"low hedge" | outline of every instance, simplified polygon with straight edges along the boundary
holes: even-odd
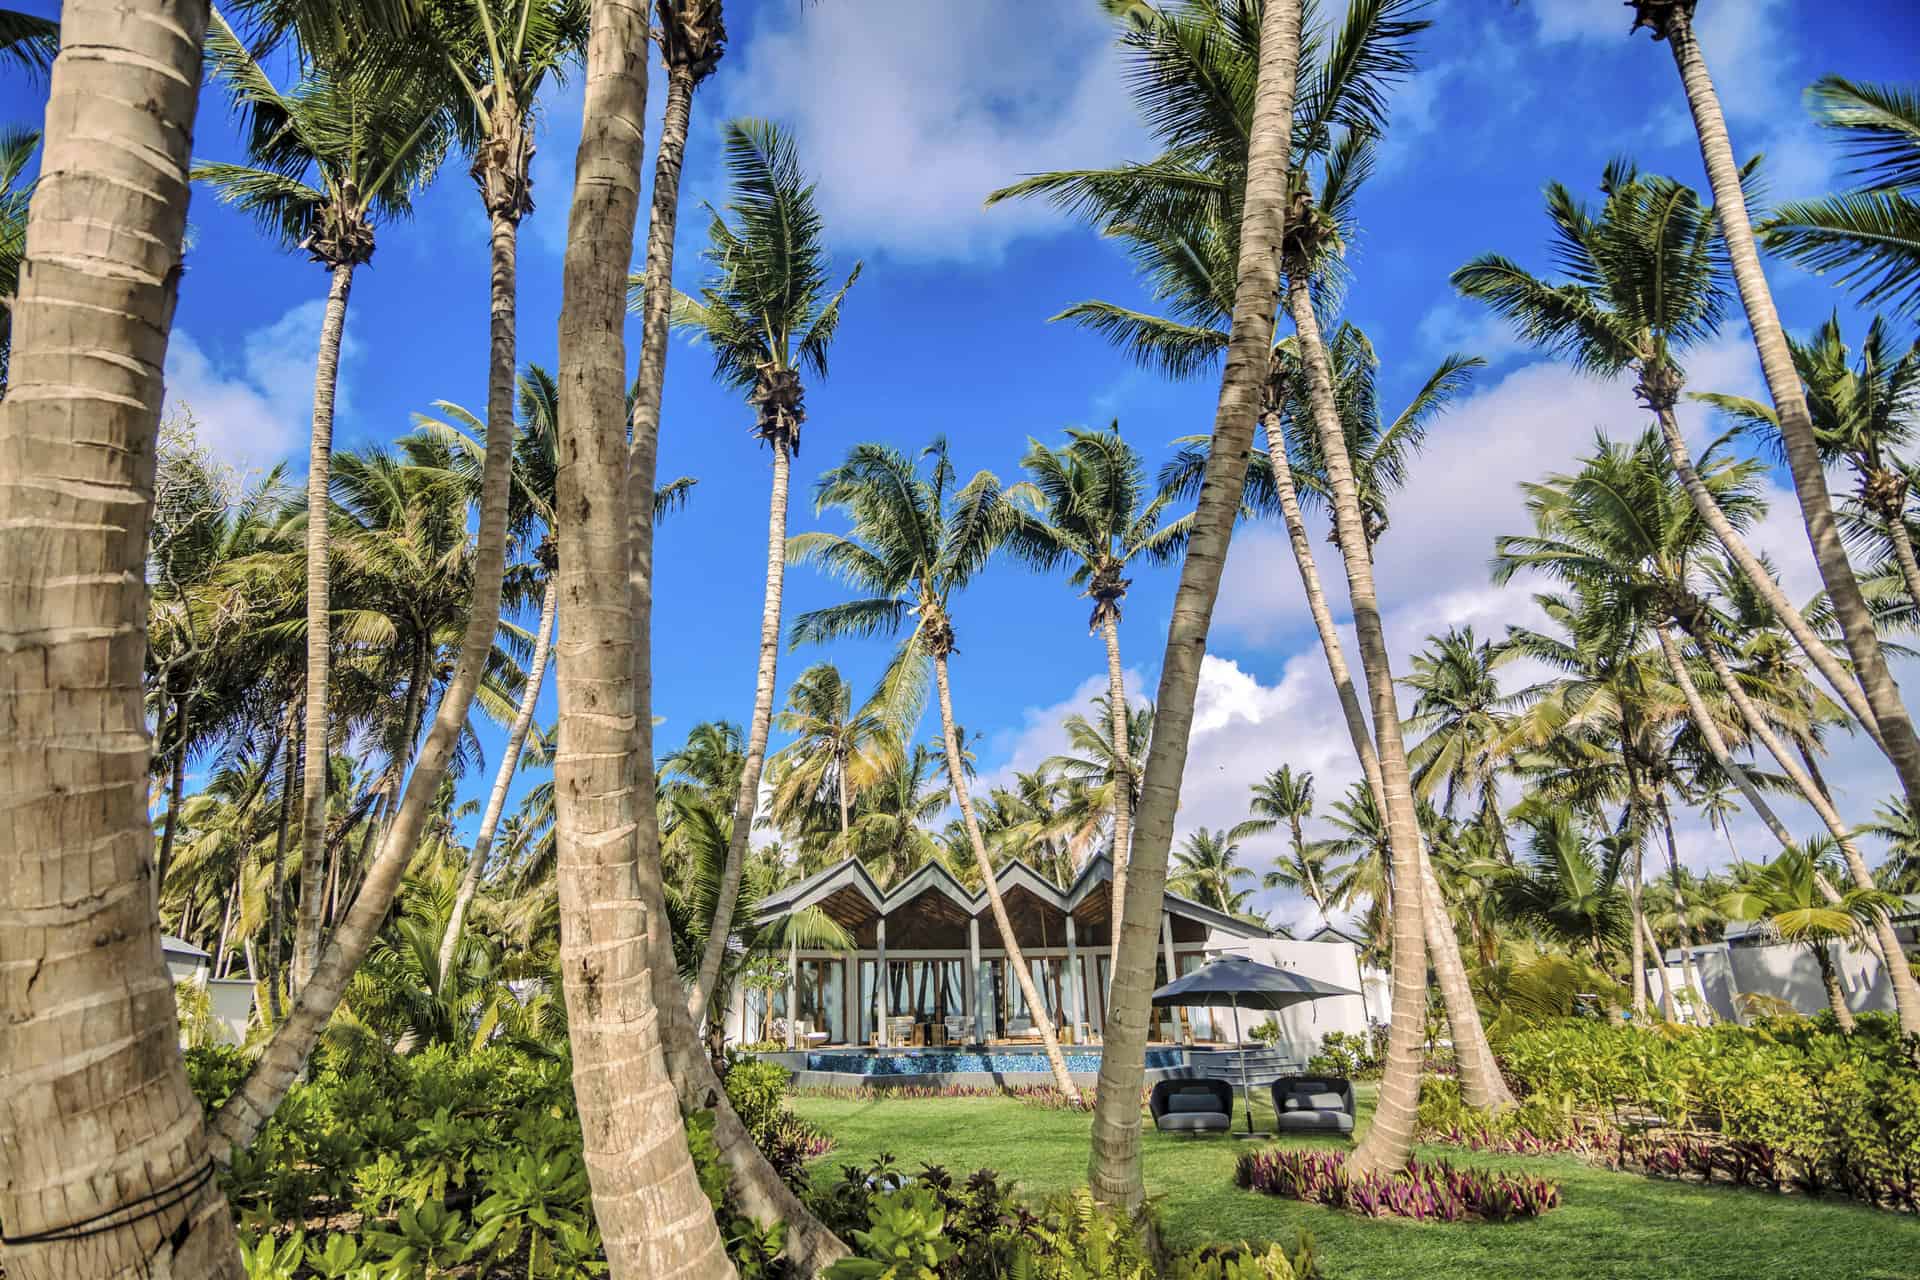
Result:
[[[1613,1163],[1657,1175],[1723,1177],[1744,1184],[1816,1193],[1834,1190],[1875,1205],[1920,1211],[1920,1071],[1914,1064],[1920,1040],[1901,1036],[1890,1017],[1863,1014],[1858,1032],[1846,1036],[1821,1019],[1771,1019],[1749,1027],[1636,1027],[1572,1019],[1515,1033],[1498,1046],[1501,1063],[1532,1116],[1562,1115],[1616,1131]]]

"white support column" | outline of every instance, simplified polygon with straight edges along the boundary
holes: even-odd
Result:
[[[1079,1040],[1078,1026],[1083,1021],[1084,999],[1083,976],[1079,971],[1076,922],[1072,914],[1068,912],[1065,923],[1066,937],[1066,960],[1065,981],[1066,1011],[1075,1042]]]
[[[977,917],[969,917],[969,948],[970,966],[969,987],[972,993],[973,1000],[971,1009],[975,1038],[983,1042],[989,1038],[984,1026],[984,1004],[982,988],[979,921]]]
[[[878,918],[876,930],[877,936],[876,990],[878,1017],[876,1032],[877,1043],[883,1047],[888,1046],[888,1020],[890,1016],[890,989],[887,959],[887,933],[885,916]]]
[[[1169,983],[1180,977],[1175,956],[1170,914],[1163,913],[1161,930],[1166,968]],[[1184,1009],[1176,1009],[1174,1016],[1177,1027],[1185,1024]],[[1191,1043],[1191,1034],[1189,1030],[1184,1038],[1187,1043]]]
[[[797,989],[798,952],[796,935],[790,940],[789,957],[789,975],[787,987],[786,1035],[787,1049],[794,1050],[797,1044]]]

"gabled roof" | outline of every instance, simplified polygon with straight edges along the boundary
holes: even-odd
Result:
[[[988,910],[985,889],[967,890],[944,864],[931,860],[891,889],[883,890],[857,859],[848,859],[762,899],[758,916],[766,921],[813,906],[836,893],[850,889],[863,896],[877,915],[887,915],[927,891],[937,892],[971,915],[980,916]],[[1064,913],[1071,913],[1091,894],[1111,881],[1111,860],[1104,852],[1088,860],[1065,890],[1020,859],[1012,859],[997,870],[994,880],[1003,894],[1016,887]],[[1267,928],[1168,891],[1165,895],[1166,911],[1245,937],[1256,938],[1273,936]]]

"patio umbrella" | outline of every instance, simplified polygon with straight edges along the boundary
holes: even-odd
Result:
[[[1152,992],[1151,1002],[1156,1007],[1181,1006],[1231,1007],[1234,1011],[1237,1030],[1241,1008],[1274,1011],[1326,997],[1358,994],[1351,990],[1295,972],[1263,964],[1243,956],[1227,955],[1213,958],[1194,971]],[[1245,1040],[1240,1041],[1241,1086],[1248,1117],[1248,1133],[1252,1132],[1251,1100],[1246,1071]]]

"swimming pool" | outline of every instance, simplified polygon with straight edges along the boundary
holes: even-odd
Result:
[[[873,1076],[924,1075],[958,1073],[1046,1073],[1051,1070],[1045,1054],[1037,1050],[1000,1050],[978,1051],[934,1050],[917,1052],[873,1053],[854,1051],[808,1052],[807,1071]],[[1070,1073],[1097,1073],[1101,1066],[1101,1054],[1099,1050],[1063,1048],[1062,1052]],[[1144,1056],[1147,1069],[1166,1069],[1182,1065],[1182,1051],[1175,1049],[1147,1049]]]

